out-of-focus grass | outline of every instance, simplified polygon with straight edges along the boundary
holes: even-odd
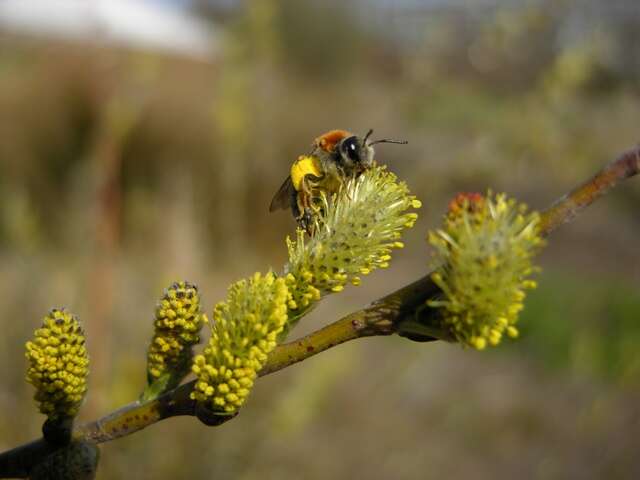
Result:
[[[605,274],[591,278],[558,271],[545,273],[541,279],[539,289],[531,293],[522,316],[522,340],[512,346],[511,351],[519,350],[520,354],[534,359],[543,366],[602,381],[607,381],[636,388],[640,385],[640,360],[636,347],[640,341],[640,324],[637,319],[640,309],[640,294],[636,285]]]

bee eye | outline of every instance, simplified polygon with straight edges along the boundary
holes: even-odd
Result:
[[[359,152],[357,138],[354,136],[348,138],[344,140],[341,146],[342,151],[344,155],[346,155],[350,159],[355,162],[359,161]]]

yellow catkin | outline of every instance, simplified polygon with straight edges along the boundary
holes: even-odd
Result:
[[[538,269],[532,263],[535,255],[544,243],[538,232],[539,214],[527,212],[526,206],[502,195],[495,195],[490,192],[486,197],[479,194],[462,194],[452,201],[442,229],[428,234],[428,241],[435,250],[434,261],[436,269],[431,278],[442,291],[442,298],[428,302],[428,306],[439,309],[442,325],[450,329],[453,336],[461,343],[482,350],[488,345],[497,346],[505,335],[515,339],[518,335],[516,324],[527,290],[535,287],[537,283],[527,278]]]
[[[191,395],[193,399],[204,403],[215,412],[222,414],[231,414],[238,410],[244,403],[258,373],[264,365],[270,352],[275,348],[278,335],[282,332],[287,320],[288,305],[291,299],[285,278],[278,278],[271,272],[265,275],[257,273],[248,280],[241,280],[230,287],[227,300],[216,305],[213,312],[212,333],[208,344],[201,355],[195,356],[192,371],[198,379]]]
[[[78,320],[75,316],[63,309],[52,309],[44,319],[42,326],[34,332],[34,339],[26,343],[26,357],[29,364],[26,376],[27,381],[35,387],[36,391],[34,398],[41,412],[52,420],[76,416],[87,389],[87,381],[89,362],[84,333]]]
[[[342,291],[348,284],[359,285],[362,277],[377,269],[389,267],[392,250],[403,248],[404,244],[399,239],[404,229],[412,227],[417,218],[417,214],[409,210],[421,207],[421,203],[409,193],[407,186],[382,166],[378,166],[349,181],[336,195],[322,198],[322,205],[315,219],[314,235],[308,240],[304,231],[298,230],[295,240],[288,239],[289,260],[285,273],[295,311],[291,318],[300,318],[299,313],[309,308],[324,295]]]
[[[156,308],[154,323],[154,334],[147,355],[147,376],[150,383],[167,373],[176,377],[173,383],[177,383],[189,370],[193,354],[192,347],[200,341],[200,331],[206,319],[201,312],[200,299],[197,286],[185,281],[180,281],[172,284],[165,292]]]

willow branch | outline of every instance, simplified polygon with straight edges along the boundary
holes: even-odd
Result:
[[[295,341],[278,346],[272,353],[260,376],[271,374],[345,342],[369,336],[390,335],[396,333],[398,325],[407,320],[422,315],[430,315],[432,311],[419,308],[440,292],[428,274],[422,278],[376,301],[370,305]],[[153,400],[142,403],[134,402],[98,420],[77,426],[73,429],[73,438],[97,444],[117,439],[134,433],[162,420],[179,415],[197,415],[197,404],[189,395],[194,385],[193,381],[184,384]],[[542,213],[540,229],[543,235],[549,235],[559,226],[574,219],[581,211],[622,181],[640,173],[640,146],[622,154],[590,179],[563,197]],[[43,439],[40,439],[0,454],[0,478],[21,477],[28,475],[29,468],[40,459],[59,448],[51,445]],[[442,331],[433,331],[424,340],[452,340]],[[217,417],[217,421],[205,422],[211,424],[221,423],[233,417]]]
[[[567,194],[542,213],[542,219],[541,230],[544,235],[548,235],[559,226],[574,219],[581,211],[622,181],[635,175],[640,172],[640,145],[629,150],[607,165],[590,179]]]
[[[417,308],[440,292],[427,273],[425,277],[375,302],[369,307],[351,314],[342,319],[296,341],[277,347],[261,374],[268,374],[304,360],[309,357],[337,345],[356,338],[375,335],[388,335],[396,332],[396,326],[405,321],[408,316],[415,316]],[[640,145],[620,155],[591,178],[558,200],[550,207],[541,213],[540,232],[545,236],[551,234],[557,227],[572,220],[585,208],[624,180],[640,173]],[[433,331],[433,339],[452,340],[442,332]]]

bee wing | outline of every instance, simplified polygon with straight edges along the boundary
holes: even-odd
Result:
[[[290,208],[291,204],[291,196],[296,193],[290,176],[288,176],[283,183],[274,196],[271,202],[269,209],[270,212],[280,209],[286,209]]]

